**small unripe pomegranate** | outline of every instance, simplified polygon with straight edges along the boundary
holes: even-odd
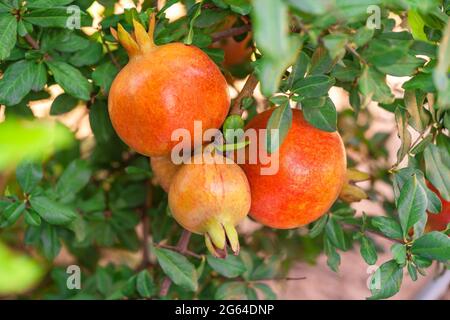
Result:
[[[173,43],[157,46],[153,43],[154,18],[153,14],[148,35],[141,24],[134,22],[134,39],[120,24],[116,36],[128,53],[130,58],[128,64],[121,70],[112,83],[108,102],[110,117],[114,128],[122,140],[137,152],[151,157],[167,155],[178,142],[171,140],[172,133],[177,129],[187,129],[193,137],[194,121],[201,121],[203,131],[212,128],[220,128],[228,112],[230,103],[227,82],[214,62],[202,51],[196,47],[179,43]]]
[[[246,176],[240,167],[229,159],[216,154],[211,155],[211,159],[205,159],[203,154],[194,155],[190,164],[184,164],[175,176],[169,190],[169,205],[173,216],[180,225],[191,232],[204,235],[207,248],[214,255],[218,257],[225,257],[227,244],[235,255],[239,253],[238,235],[235,226],[247,216],[251,202],[249,185]]]
[[[177,165],[172,162],[170,157],[166,156],[161,157],[153,157],[150,159],[150,163],[156,182],[160,184],[164,191],[168,192],[172,181],[176,173],[177,173],[181,166]]]
[[[346,179],[346,154],[340,135],[336,132],[326,132],[313,127],[304,118],[301,110],[293,110],[292,125],[278,150],[279,164],[279,169],[274,175],[261,175],[261,168],[266,167],[259,159],[255,165],[247,162],[242,166],[250,183],[252,200],[250,216],[259,222],[270,227],[282,229],[294,228],[305,225],[316,220],[327,212],[337,198]],[[269,110],[255,116],[247,126],[247,129],[265,129],[273,110]],[[250,139],[250,145],[255,144],[260,148],[266,144]]]

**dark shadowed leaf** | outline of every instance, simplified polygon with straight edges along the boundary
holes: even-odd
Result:
[[[31,193],[43,177],[42,165],[38,163],[30,161],[23,161],[16,169],[16,178],[23,191],[26,193]]]
[[[11,51],[14,47],[16,43],[17,21],[16,17],[9,13],[0,13],[0,61],[5,59],[9,56]]]
[[[50,69],[56,81],[66,92],[72,96],[86,101],[90,99],[91,84],[88,81],[82,74],[81,72],[68,64],[64,62],[56,61],[48,61],[46,62]]]
[[[44,196],[37,196],[35,197],[31,197],[30,200],[31,207],[46,221],[51,224],[56,225],[67,225],[77,217],[77,214],[69,207],[60,204]]]

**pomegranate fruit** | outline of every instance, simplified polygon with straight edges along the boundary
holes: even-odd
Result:
[[[427,231],[444,231],[450,222],[450,202],[443,199],[439,192],[432,184],[427,181],[428,187],[438,196],[441,201],[442,205],[442,209],[440,213],[436,214],[428,213],[428,216],[426,228]]]
[[[156,182],[162,187],[164,191],[168,192],[172,181],[175,175],[178,171],[181,165],[177,165],[172,162],[170,157],[166,156],[161,157],[154,157],[150,158],[150,163]]]
[[[234,254],[238,254],[239,250],[238,236],[235,226],[247,216],[251,202],[249,185],[246,177],[241,168],[230,160],[215,154],[207,161],[203,158],[203,154],[199,154],[192,157],[191,163],[182,165],[172,182],[169,191],[169,205],[173,216],[180,225],[191,232],[204,235],[207,248],[214,256],[223,257],[226,253],[227,243]]]
[[[127,33],[120,24],[116,36],[128,53],[130,58],[128,63],[119,73],[114,80],[110,89],[108,105],[111,120],[114,128],[123,141],[139,153],[149,156],[162,156],[168,154],[177,141],[171,141],[171,136],[174,130],[183,128],[188,130],[193,137],[194,121],[201,121],[203,132],[210,128],[220,128],[229,110],[230,99],[226,80],[212,60],[202,51],[198,48],[180,43],[172,43],[158,46],[153,43],[153,34],[155,19],[153,14],[148,34],[140,23],[134,22],[134,37]]]
[[[250,216],[264,225],[275,228],[286,229],[302,226],[314,221],[326,213],[337,198],[346,179],[346,155],[343,143],[340,136],[337,132],[326,132],[318,129],[307,123],[301,110],[293,110],[293,116],[292,125],[279,149],[271,155],[272,161],[276,161],[275,156],[279,159],[279,169],[274,175],[262,175],[261,170],[265,165],[261,164],[259,157],[256,164],[251,164],[248,160],[242,166],[250,183],[252,200]],[[273,110],[269,110],[255,116],[249,123],[246,128],[259,129],[265,129]],[[250,139],[250,146],[255,143],[260,148],[265,148],[265,142],[259,143]]]

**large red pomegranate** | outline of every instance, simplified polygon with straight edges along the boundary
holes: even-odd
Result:
[[[183,128],[188,130],[193,137],[194,121],[201,121],[203,131],[212,128],[220,128],[229,110],[230,100],[227,83],[219,69],[205,53],[196,47],[179,43],[173,43],[157,46],[153,43],[154,17],[150,25],[150,29],[148,35],[141,24],[135,22],[134,38],[119,25],[117,36],[120,42],[126,49],[130,58],[128,63],[119,73],[114,80],[109,95],[109,112],[113,126],[118,134],[125,143],[138,152],[148,156],[160,156],[167,155],[178,142],[170,140],[174,130]]]
[[[301,110],[293,110],[293,116],[292,125],[278,151],[279,161],[279,171],[272,175],[261,175],[261,168],[266,167],[259,161],[255,164],[246,163],[242,166],[250,183],[252,199],[250,216],[264,225],[275,228],[286,229],[298,227],[309,223],[317,219],[327,212],[338,196],[345,181],[346,175],[346,154],[340,135],[336,132],[331,133],[320,130],[307,123]],[[265,129],[272,110],[269,110],[255,116],[248,124],[246,129]],[[265,143],[254,139],[250,141],[250,145],[257,143],[258,148],[265,147]],[[273,157],[278,154],[274,152]]]

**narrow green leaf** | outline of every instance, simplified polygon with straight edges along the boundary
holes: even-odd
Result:
[[[423,257],[444,262],[448,262],[450,259],[450,238],[443,233],[435,231],[427,233],[414,241],[411,249],[413,254],[422,256]]]
[[[361,242],[360,253],[363,258],[368,265],[374,265],[376,262],[378,257],[377,254],[375,245],[372,239],[369,238],[365,236],[362,236],[360,240]]]
[[[379,267],[376,271],[371,278],[370,284],[370,288],[372,295],[369,299],[371,300],[380,299],[385,299],[390,297],[397,293],[400,289],[403,277],[403,270],[394,260],[390,260]]]
[[[23,19],[31,24],[36,25],[42,27],[51,27],[64,28],[71,27],[71,20],[79,17],[74,17],[72,13],[66,8],[62,7],[53,7],[51,8],[38,8],[31,10],[23,15]],[[87,14],[80,10],[79,18],[81,27],[91,26],[92,20]]]
[[[335,272],[338,272],[339,266],[341,261],[340,256],[336,250],[335,246],[332,244],[328,237],[324,237],[324,251],[327,257],[327,264],[330,268],[332,270]]]
[[[297,80],[293,85],[293,92],[300,95],[301,97],[310,98],[320,97],[326,95],[331,87],[333,86],[335,82],[333,78],[323,75],[314,75],[301,79]]]
[[[404,266],[406,262],[407,257],[407,253],[405,245],[398,243],[394,243],[390,248],[393,255],[394,260],[401,266]]]
[[[16,43],[17,35],[16,37],[17,29],[17,21],[16,17],[8,13],[0,14],[0,61],[5,59],[9,57],[11,51],[14,47]]]
[[[55,80],[65,91],[72,96],[86,101],[90,99],[91,85],[81,72],[68,64],[64,62],[58,61],[48,61],[46,62],[54,76]]]
[[[401,162],[408,153],[410,148],[411,142],[411,135],[408,129],[407,115],[405,111],[400,109],[401,108],[396,108],[395,113],[395,117],[397,125],[398,135],[401,141],[401,145],[397,153],[397,164],[401,163]]]
[[[44,196],[30,197],[30,202],[31,206],[44,220],[53,225],[67,225],[77,217],[77,214],[70,208],[66,206],[60,204]]]
[[[71,96],[67,94],[61,94],[53,101],[51,106],[50,115],[58,115],[66,113],[70,111],[76,107],[78,103],[78,99]]]
[[[314,104],[310,103],[303,102],[302,105],[303,114],[306,121],[315,127],[321,130],[329,132],[333,132],[337,130],[337,112],[334,104],[331,99],[327,97],[324,104],[321,106],[315,106]]]
[[[432,184],[436,189],[438,189],[441,195],[445,200],[450,201],[450,179],[447,177],[450,177],[450,169],[445,162],[442,156],[443,152],[434,144],[430,144],[424,151],[424,156],[426,172],[426,177]]]
[[[348,250],[348,246],[343,229],[336,219],[332,216],[328,219],[328,221],[325,228],[325,234],[326,236],[334,246],[344,251]]]
[[[329,216],[327,215],[325,215],[320,218],[320,219],[315,222],[314,222],[313,226],[309,232],[309,236],[312,238],[314,238],[318,236],[318,235],[322,233],[327,223]]]
[[[112,62],[106,62],[96,67],[92,74],[92,80],[94,81],[95,85],[99,86],[103,91],[108,92],[111,86],[112,82],[119,70],[116,68]]]
[[[92,171],[86,160],[76,159],[70,163],[61,176],[58,181],[55,187],[55,190],[59,197],[62,198],[70,194],[75,194],[79,192],[83,188],[84,188],[89,181],[91,176]]]
[[[9,65],[0,81],[0,104],[4,104],[8,106],[12,106],[18,104],[30,91],[33,87],[38,66],[34,61],[22,60]]]
[[[232,255],[227,255],[226,259],[222,259],[216,258],[208,254],[207,259],[208,265],[217,272],[222,275],[228,278],[234,278],[239,276],[243,274],[246,270],[245,266],[239,257]]]
[[[43,177],[42,165],[38,163],[30,161],[23,161],[16,169],[16,178],[20,186],[25,193],[31,193]]]
[[[400,225],[397,221],[392,218],[388,217],[376,216],[378,217],[373,217],[371,220],[371,224],[378,230],[388,237],[394,239],[402,239],[403,237],[402,230]]]
[[[143,270],[137,275],[136,284],[136,288],[139,295],[146,298],[149,298],[156,293],[156,289],[155,285],[147,270]]]
[[[272,153],[278,150],[278,149],[282,144],[290,129],[292,125],[292,110],[290,107],[289,103],[285,103],[285,104],[279,107],[275,108],[270,117],[267,124],[266,143],[267,152]]]
[[[403,186],[398,201],[398,210],[400,223],[402,227],[403,233],[403,237],[407,236],[411,228],[426,214],[427,202],[427,197],[425,191],[422,186],[418,183],[416,175],[413,175]]]
[[[241,300],[246,298],[246,294],[247,286],[244,282],[227,282],[220,285],[215,294],[214,299],[219,300]]]
[[[36,227],[41,225],[41,218],[34,210],[30,209],[31,210],[25,210],[24,216],[25,218],[26,223],[32,226],[36,226]]]
[[[189,262],[187,258],[180,254],[171,250],[160,248],[154,248],[154,252],[160,265],[164,272],[175,284],[180,286],[190,291],[196,291],[198,287],[198,279],[196,271],[194,266]]]

